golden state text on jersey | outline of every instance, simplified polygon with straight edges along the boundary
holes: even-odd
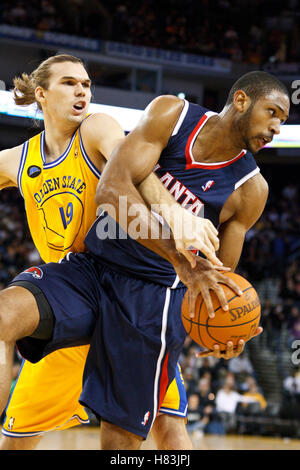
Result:
[[[91,161],[85,151],[80,132],[79,127],[71,138],[68,146],[64,153],[54,161],[46,163],[45,154],[45,130],[24,143],[18,175],[18,185],[25,202],[26,213],[31,235],[43,261],[47,262],[59,261],[68,251],[85,251],[84,236],[96,217],[96,206],[94,197],[100,173]]]

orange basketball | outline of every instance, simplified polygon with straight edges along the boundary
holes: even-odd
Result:
[[[201,295],[198,296],[194,318],[189,317],[187,294],[185,294],[182,304],[182,322],[189,336],[199,345],[212,351],[215,344],[220,344],[220,351],[225,351],[227,342],[232,341],[235,347],[241,338],[246,342],[252,338],[259,324],[261,315],[261,304],[257,292],[247,280],[238,274],[230,272],[222,273],[229,277],[239,286],[243,293],[242,296],[237,296],[227,285],[222,285],[225,294],[228,302],[229,310],[225,311],[221,308],[219,300],[214,292],[210,291],[215,314],[214,318],[208,317],[206,306]]]

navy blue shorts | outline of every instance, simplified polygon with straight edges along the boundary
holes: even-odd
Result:
[[[22,273],[14,280],[25,279],[41,288],[53,311],[55,318],[53,336],[41,350],[41,357],[59,348],[89,342],[91,345],[87,359],[83,380],[83,388],[80,401],[103,419],[145,438],[150,430],[168,387],[175,376],[177,363],[186,335],[181,319],[181,304],[186,288],[178,288],[174,289],[132,277],[97,263],[87,254],[70,254],[59,264],[52,263],[38,267],[44,273],[39,280],[28,273]]]

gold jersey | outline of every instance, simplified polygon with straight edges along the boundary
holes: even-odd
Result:
[[[85,151],[82,140],[79,127],[73,135],[65,152],[53,162],[46,163],[45,154],[45,130],[24,143],[18,175],[18,185],[25,202],[25,206],[29,228],[35,245],[41,257],[44,262],[58,262],[68,251],[80,252],[85,251],[84,239],[87,232],[96,218],[96,211],[95,196],[97,184],[100,177],[100,172],[91,161]]]

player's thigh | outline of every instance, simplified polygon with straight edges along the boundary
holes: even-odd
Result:
[[[25,336],[32,334],[39,324],[39,310],[34,295],[30,292],[22,287],[18,286],[12,286],[5,289],[0,292],[0,338],[1,340],[10,342]]]

